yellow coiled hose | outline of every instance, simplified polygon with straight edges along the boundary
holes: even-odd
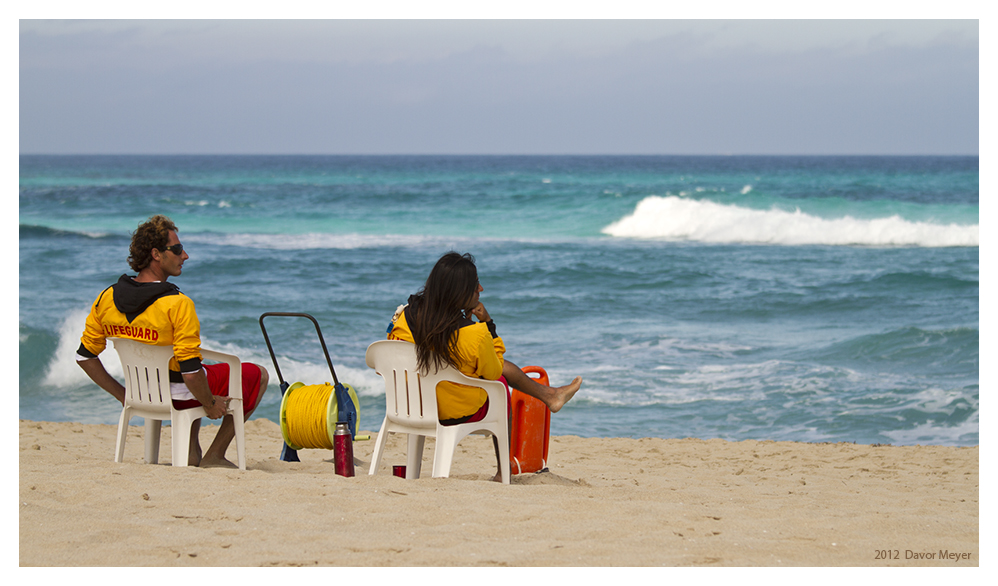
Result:
[[[338,408],[333,385],[328,383],[317,385],[306,385],[299,382],[290,386],[282,399],[280,419],[282,434],[285,442],[291,449],[323,449],[332,450],[335,427],[338,417]],[[357,410],[359,420],[359,401],[355,391],[351,386],[344,384]]]

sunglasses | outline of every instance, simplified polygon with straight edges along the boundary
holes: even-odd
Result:
[[[178,256],[182,254],[184,250],[184,248],[182,244],[179,243],[174,245],[165,247],[161,250],[165,251],[169,251]]]

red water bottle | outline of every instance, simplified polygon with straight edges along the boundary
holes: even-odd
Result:
[[[354,461],[351,436],[348,423],[342,422],[337,422],[334,434],[334,458],[335,474],[347,477],[353,477],[355,473]]]

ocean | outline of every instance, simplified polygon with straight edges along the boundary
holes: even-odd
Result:
[[[515,364],[542,366],[556,385],[584,376],[581,393],[551,420],[553,435],[777,440],[970,446],[979,443],[979,173],[977,157],[421,156],[19,156],[19,417],[32,420],[116,423],[121,407],[77,368],[73,358],[88,309],[98,294],[129,269],[126,262],[130,231],[152,214],[170,215],[191,258],[174,282],[194,300],[201,320],[203,345],[269,367],[273,382],[254,416],[279,421],[280,388],[259,324],[260,314],[276,311],[309,313],[318,320],[339,380],[354,385],[361,398],[359,429],[377,431],[384,414],[383,385],[363,361],[367,344],[384,338],[391,315],[420,286],[439,255],[452,249],[476,256],[485,303]],[[332,379],[311,321],[297,318],[267,318],[266,325],[286,381],[313,384]],[[112,375],[122,371],[112,350],[101,356]]]

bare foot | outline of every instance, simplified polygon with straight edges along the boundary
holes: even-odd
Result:
[[[206,456],[200,461],[199,467],[204,468],[238,468],[238,466],[224,458],[225,457],[219,458]]]
[[[576,393],[580,389],[582,382],[582,378],[578,375],[570,384],[560,387],[552,387],[553,391],[553,396],[546,403],[552,413],[558,412]]]
[[[502,478],[501,471],[500,471],[495,474],[495,476],[490,481],[502,483]]]
[[[200,466],[202,459],[202,451],[200,445],[196,442],[192,442],[189,451],[188,466],[195,467]]]

